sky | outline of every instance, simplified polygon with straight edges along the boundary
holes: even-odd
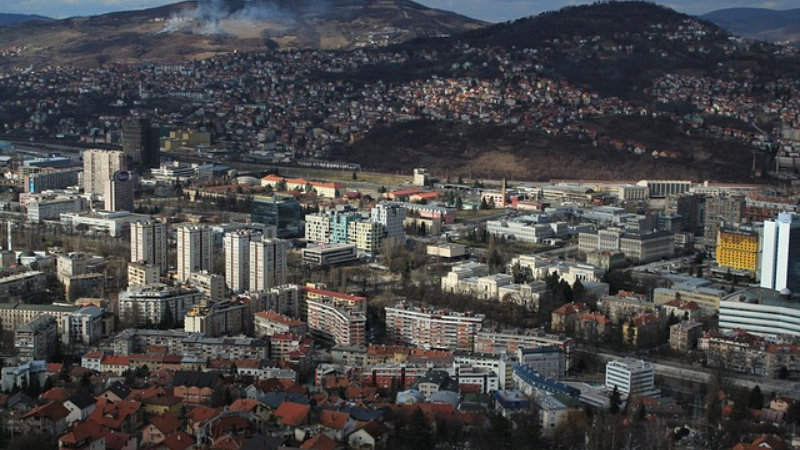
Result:
[[[58,18],[99,14],[103,13],[147,8],[176,2],[178,0],[0,0],[0,12],[13,13],[38,14]],[[498,22],[510,20],[585,2],[576,0],[415,0],[423,5],[456,12],[471,17],[492,22]],[[686,14],[701,14],[718,9],[733,7],[761,7],[781,10],[797,8],[797,0],[665,0],[664,4]]]

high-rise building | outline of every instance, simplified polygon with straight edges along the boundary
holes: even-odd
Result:
[[[151,264],[159,267],[162,273],[166,272],[168,266],[167,255],[167,228],[165,224],[159,221],[146,221],[131,224],[131,262],[143,262],[147,264]]]
[[[250,254],[250,241],[259,241],[261,238],[261,234],[252,230],[246,229],[241,229],[227,233],[224,237],[225,265],[225,277],[228,288],[237,293],[249,290],[250,264],[249,258]]]
[[[724,222],[727,226],[741,223],[745,215],[746,208],[745,197],[740,195],[721,195],[708,198],[705,202],[705,217],[704,242],[706,249],[713,249],[716,245],[717,235],[720,225]]]
[[[83,179],[84,191],[98,195],[104,195],[107,181],[111,179],[119,171],[123,171],[127,169],[127,163],[125,158],[125,154],[121,151],[112,151],[93,149],[83,152],[83,160],[84,166]]]
[[[304,214],[299,201],[293,198],[286,198],[257,196],[252,199],[251,206],[251,222],[258,223],[276,227],[278,238],[293,238],[302,237],[304,230]]]
[[[250,253],[249,257],[250,269],[250,275],[249,286],[250,290],[257,291],[267,290],[273,287],[285,284],[287,265],[286,258],[287,242],[279,239],[260,239],[250,241]]]
[[[134,209],[134,184],[129,172],[122,170],[116,172],[106,181],[104,191],[105,210],[114,212],[119,211],[127,211],[132,212]]]
[[[716,252],[716,261],[720,267],[745,272],[749,274],[755,275],[758,267],[759,259],[759,234],[755,229],[746,227],[721,227],[718,234]]]
[[[188,280],[193,272],[206,271],[212,271],[214,248],[214,242],[213,231],[210,227],[203,225],[187,225],[176,226],[177,236],[177,272],[179,281],[184,282]]]
[[[146,118],[133,118],[123,122],[122,137],[122,141],[124,153],[128,160],[132,162],[134,166],[144,169],[158,168],[160,164],[160,142],[159,129],[152,126],[150,120]]]
[[[383,225],[384,229],[384,238],[397,241],[405,239],[405,230],[404,226],[405,212],[405,208],[401,205],[393,203],[384,202],[376,205],[371,211],[371,221]]]
[[[761,287],[780,291],[787,288],[794,294],[800,293],[800,215],[789,213],[780,213],[777,219],[764,222],[762,250],[761,279]]]

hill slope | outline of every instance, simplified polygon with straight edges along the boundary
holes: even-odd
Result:
[[[700,17],[714,23],[733,34],[740,36],[772,42],[778,42],[800,47],[800,8],[782,11],[760,8],[728,8],[711,12]]]
[[[44,16],[36,15],[22,14],[4,13],[0,13],[0,27],[3,27],[34,20],[51,21],[52,19]]]
[[[219,1],[188,1],[151,9],[60,20],[48,24],[26,23],[0,30],[0,41],[10,46],[26,46],[26,51],[14,59],[0,62],[27,65],[64,64],[90,66],[106,62],[135,62],[172,63],[235,51],[250,51],[277,48],[347,49],[391,44],[422,36],[439,36],[481,27],[484,23],[449,12],[428,8],[408,0],[235,0]]]

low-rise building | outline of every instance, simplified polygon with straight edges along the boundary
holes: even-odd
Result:
[[[194,306],[188,311],[183,319],[184,329],[187,333],[201,333],[208,337],[240,334],[251,330],[249,304],[244,302],[234,299],[214,302],[204,301]]]
[[[162,284],[154,284],[143,286],[133,286],[120,293],[119,300],[119,314],[123,322],[136,325],[158,324],[164,321],[180,322],[187,313],[202,300],[202,295],[199,290],[173,287]]]
[[[299,319],[293,319],[273,311],[255,312],[254,319],[254,330],[255,336],[271,336],[277,334],[290,333],[303,337],[307,331],[307,324]]]
[[[675,351],[683,354],[697,347],[697,341],[702,334],[703,330],[702,323],[689,321],[682,321],[682,322],[675,324],[670,327],[670,337],[669,341],[671,349]]]
[[[329,266],[333,265],[351,263],[359,260],[357,249],[355,245],[347,244],[330,244],[325,246],[309,247],[302,250],[302,260],[306,264],[321,266]]]
[[[630,358],[609,361],[606,366],[606,371],[605,384],[608,389],[612,389],[616,387],[620,393],[628,397],[633,396],[638,398],[647,397],[660,397],[660,390],[655,388],[654,369],[651,363]]]
[[[191,272],[189,276],[188,284],[198,289],[204,297],[214,302],[222,301],[224,299],[226,290],[225,281],[223,276],[205,271],[199,271],[197,272]]]
[[[130,262],[128,265],[128,284],[130,287],[137,286],[144,286],[158,283],[160,279],[160,267],[156,265],[136,262]]]

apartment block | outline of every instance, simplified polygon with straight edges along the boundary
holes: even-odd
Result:
[[[176,231],[177,245],[177,270],[178,280],[185,283],[190,277],[193,272],[208,271],[213,270],[214,241],[213,236],[213,231],[210,227],[202,225],[192,225],[186,224],[175,227]]]
[[[476,334],[482,327],[485,316],[480,314],[460,313],[416,307],[402,302],[393,307],[386,307],[386,330],[388,339],[395,343],[403,343],[428,348],[433,348],[459,350],[473,350]]]
[[[151,221],[137,222],[131,224],[131,262],[143,262],[147,264],[151,264],[159,267],[161,273],[165,273],[168,267],[167,254],[167,226],[162,222],[155,220]]]

